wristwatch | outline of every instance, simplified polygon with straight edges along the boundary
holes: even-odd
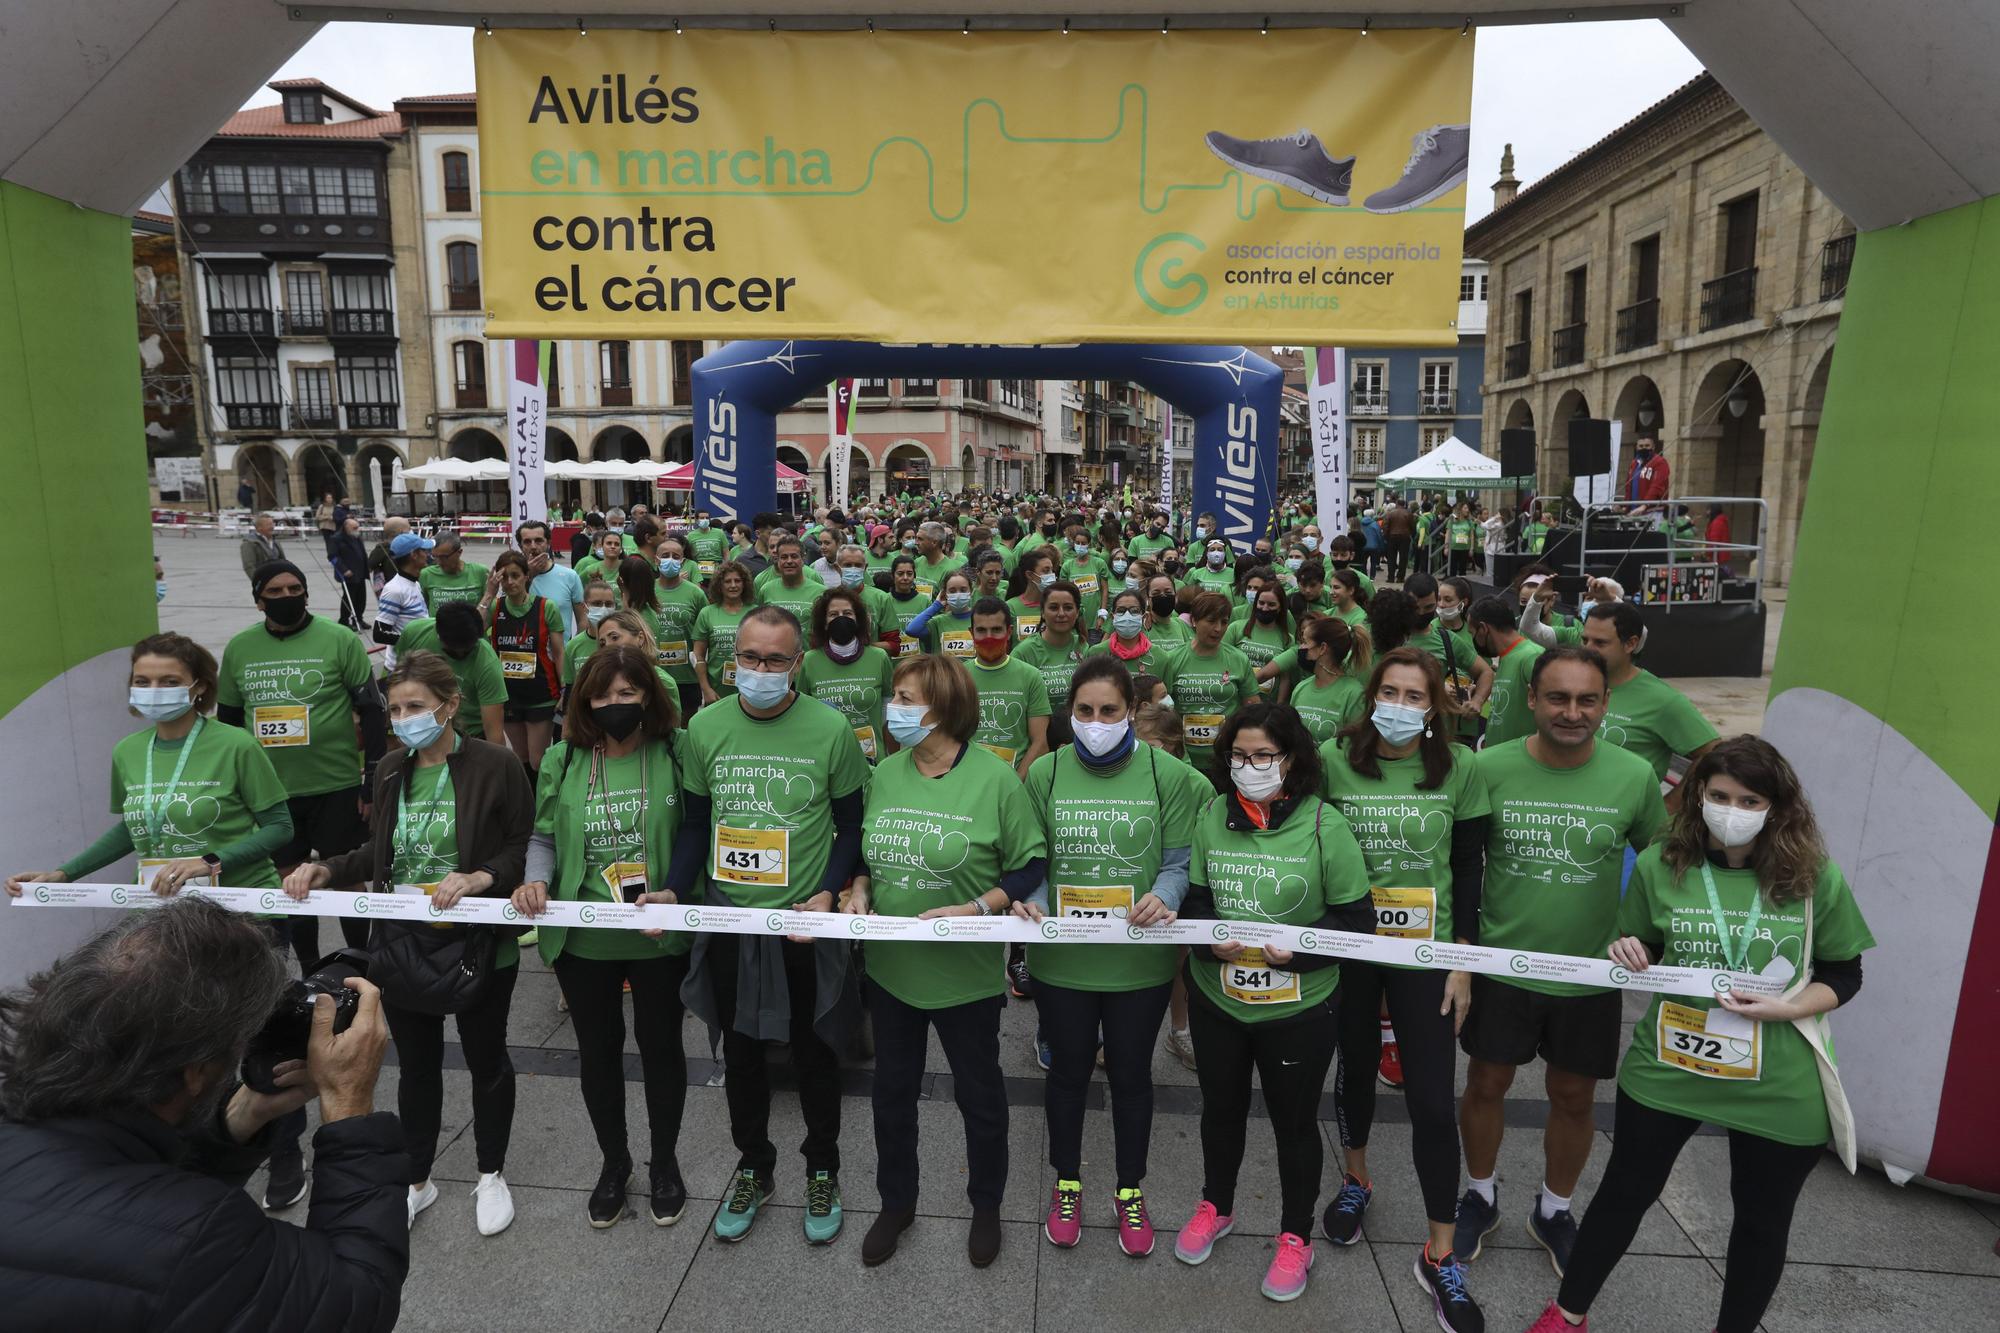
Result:
[[[203,853],[201,858],[208,868],[212,885],[219,885],[219,873],[222,862],[218,855],[212,852]]]
[[[993,910],[987,903],[983,895],[973,898],[972,903],[979,915],[985,916],[993,914]]]

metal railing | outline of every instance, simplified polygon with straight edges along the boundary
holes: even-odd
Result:
[[[1530,370],[1530,345],[1526,340],[1505,346],[1503,353],[1503,379],[1511,381],[1527,377]]]
[[[1437,391],[1425,390],[1420,395],[1420,415],[1433,416],[1450,416],[1456,414],[1457,401],[1455,392],[1449,390]]]
[[[1758,270],[1754,266],[1731,272],[1703,284],[1700,312],[1700,331],[1708,332],[1752,319],[1756,312],[1756,279]]]
[[[275,430],[279,428],[281,409],[277,403],[260,404],[224,404],[223,409],[228,430]]]
[[[1769,530],[1769,504],[1761,497],[1723,496],[1671,496],[1664,500],[1644,501],[1620,500],[1583,503],[1574,575],[1588,579],[1591,566],[1614,566],[1629,558],[1642,557],[1646,563],[1669,567],[1668,596],[1655,603],[1670,608],[1687,602],[1671,595],[1680,582],[1674,571],[1684,567],[1714,565],[1730,567],[1726,576],[1732,580],[1748,579],[1752,584],[1751,602],[1762,603],[1765,578],[1765,549],[1763,537]],[[1718,505],[1736,509],[1754,508],[1756,541],[1710,542],[1701,530],[1681,542],[1670,535],[1665,551],[1636,551],[1629,545],[1591,545],[1591,529],[1595,519],[1600,534],[1613,526],[1627,527],[1634,518],[1654,518],[1653,511],[1670,516],[1683,506],[1700,511]],[[1537,495],[1531,502],[1534,512],[1565,513],[1578,508],[1573,495]],[[1626,588],[1628,599],[1642,601],[1643,589]]]
[[[1655,297],[1622,308],[1617,312],[1614,347],[1618,355],[1657,344],[1659,340],[1659,299]]]
[[[1386,415],[1389,410],[1389,395],[1386,390],[1368,391],[1357,390],[1352,393],[1350,401],[1350,415]]]
[[[334,408],[331,404],[315,405],[310,404],[304,405],[295,404],[287,408],[286,414],[290,429],[295,431],[308,430],[331,430],[337,428],[337,416]]]
[[[1563,367],[1579,364],[1584,360],[1584,349],[1586,324],[1579,322],[1552,330],[1551,348],[1552,366]]]
[[[1827,242],[1822,248],[1821,267],[1820,300],[1824,301],[1843,297],[1848,284],[1856,243],[1856,235],[1851,233]]]
[[[283,335],[297,337],[326,335],[329,327],[327,313],[322,309],[312,310],[288,310],[280,313],[280,330]]]
[[[273,334],[274,323],[272,310],[258,308],[209,307],[207,311],[207,333],[212,336],[269,336]]]
[[[394,331],[393,316],[389,310],[369,309],[337,309],[332,312],[331,333],[335,336],[391,335]]]
[[[344,406],[348,428],[354,430],[396,429],[399,408],[396,403],[374,404],[361,404],[351,403]]]

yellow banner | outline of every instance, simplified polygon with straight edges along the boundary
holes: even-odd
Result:
[[[1332,30],[1059,33],[502,31],[476,41],[489,338],[732,337],[1015,343],[1153,341],[1374,346],[1454,343],[1474,40],[1456,30]]]

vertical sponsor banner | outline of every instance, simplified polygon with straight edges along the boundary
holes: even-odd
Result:
[[[1622,421],[1615,418],[1610,421],[1610,471],[1602,474],[1575,478],[1573,482],[1573,495],[1580,504],[1604,504],[1624,497],[1618,490],[1617,482],[1620,477],[1620,458],[1622,442]]]
[[[830,385],[827,399],[829,424],[828,456],[831,461],[831,491],[827,500],[828,506],[844,508],[848,504],[852,447],[852,413],[856,380],[850,377],[837,379]]]
[[[508,448],[511,522],[517,527],[524,522],[548,520],[544,472],[546,392],[542,371],[542,345],[535,340],[514,340],[509,345],[508,410]]]
[[[1159,506],[1171,515],[1174,501],[1174,442],[1175,436],[1174,409],[1170,403],[1163,406],[1163,434],[1159,472]]]
[[[1346,358],[1342,348],[1321,347],[1314,350],[1309,393],[1309,403],[1318,526],[1329,539],[1348,530],[1349,443],[1344,415],[1344,404]]]

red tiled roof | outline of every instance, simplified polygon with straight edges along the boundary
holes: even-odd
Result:
[[[473,103],[476,99],[476,93],[471,92],[408,96],[397,99],[397,104],[408,103]]]
[[[389,136],[402,132],[402,118],[393,112],[349,121],[297,124],[285,122],[283,104],[251,108],[231,117],[216,133],[218,137],[325,139],[367,140]]]
[[[358,113],[370,116],[377,116],[384,113],[341,92],[317,78],[300,78],[270,81],[266,86],[272,90],[281,92],[317,89]]]
[[[133,218],[171,226],[174,221],[173,215],[150,210],[140,209],[134,211]]]

